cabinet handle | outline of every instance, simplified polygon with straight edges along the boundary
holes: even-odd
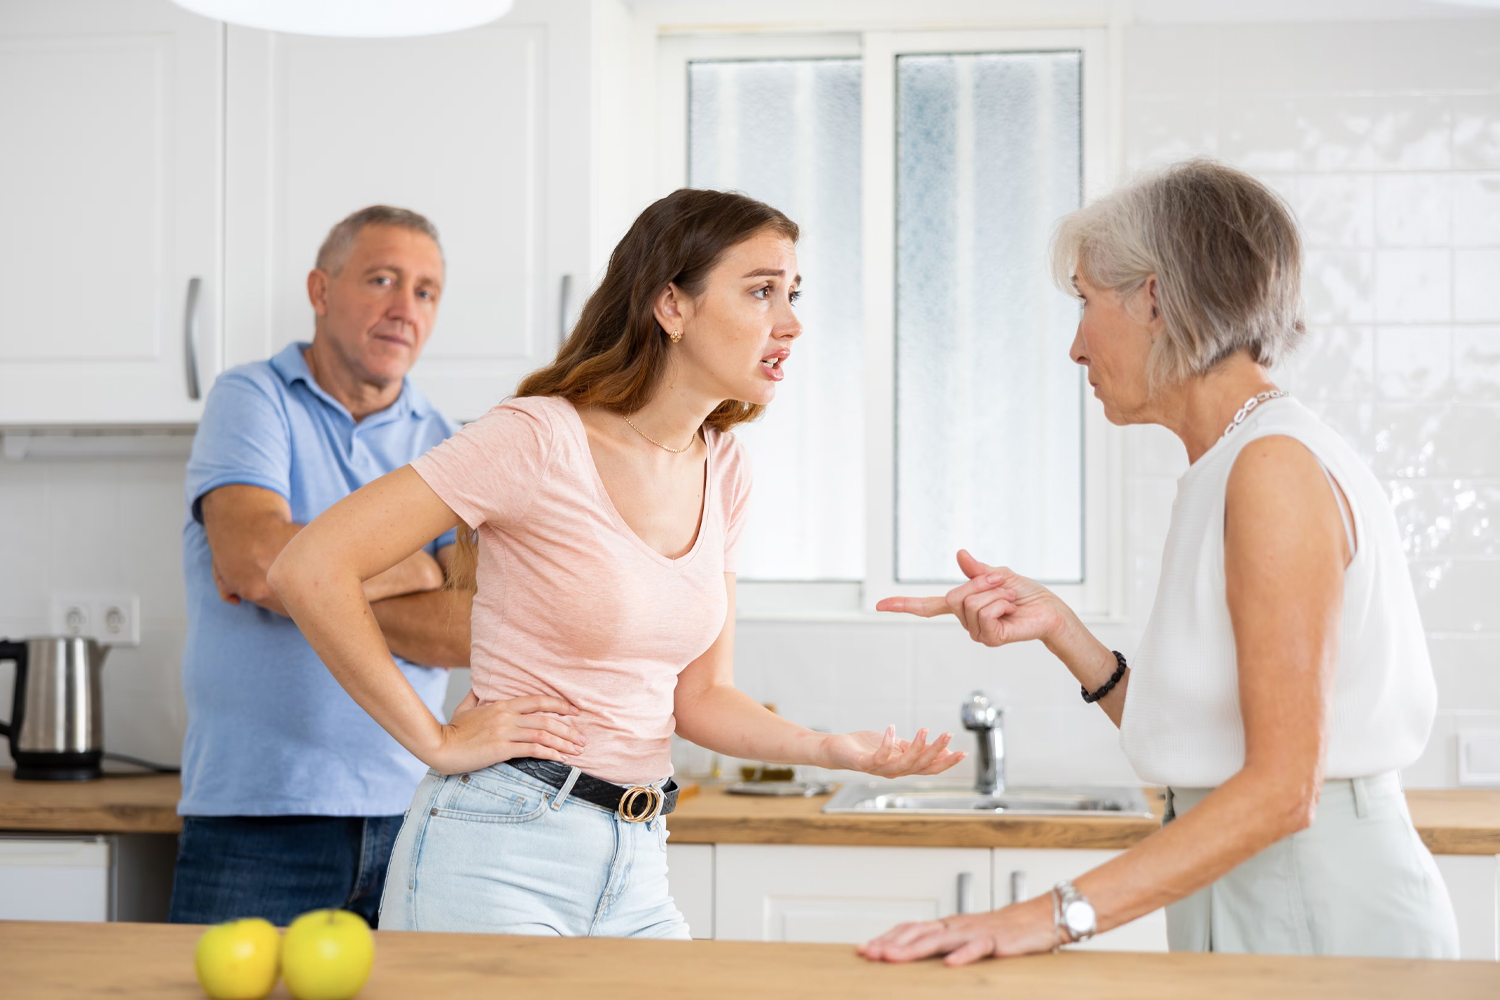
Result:
[[[186,389],[189,400],[200,400],[200,389],[198,361],[199,302],[202,282],[200,277],[191,277],[188,283],[186,295],[184,318],[184,348]]]
[[[573,278],[572,274],[563,274],[560,281],[558,325],[558,335],[559,343],[565,342],[570,332],[569,325],[569,316],[571,305]]]
[[[1025,870],[1013,870],[1010,874],[1009,883],[1010,903],[1016,903],[1024,901],[1027,897],[1026,874]]]
[[[956,904],[956,913],[965,914],[974,912],[973,889],[973,874],[969,872],[960,872],[957,877]]]

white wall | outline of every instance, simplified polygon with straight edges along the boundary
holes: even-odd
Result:
[[[1216,155],[1256,173],[1292,199],[1307,235],[1308,341],[1282,381],[1332,421],[1363,453],[1390,489],[1407,542],[1440,689],[1440,714],[1428,752],[1406,777],[1413,786],[1456,783],[1455,729],[1500,727],[1500,391],[1500,18],[1469,21],[1135,26],[1125,36],[1124,146],[1127,170],[1200,152]],[[174,460],[38,461],[0,462],[0,635],[44,630],[48,592],[66,587],[124,587],[142,597],[143,646],[115,653],[106,668],[107,742],[113,750],[176,760],[185,721],[177,680],[183,630],[180,549],[182,463]],[[824,728],[955,727],[959,699],[980,687],[1006,705],[1013,780],[1129,780],[1111,725],[1079,700],[1075,683],[1035,645],[996,651],[974,645],[950,622],[741,622],[736,667],[742,687],[799,722]],[[1163,430],[1129,429],[1126,459],[1128,621],[1100,630],[1106,641],[1130,655],[1149,608],[1176,478],[1185,465],[1180,445]]]

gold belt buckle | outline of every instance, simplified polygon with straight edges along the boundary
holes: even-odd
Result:
[[[637,786],[630,787],[621,798],[617,808],[617,815],[627,822],[636,823],[646,822],[654,818],[664,802],[664,795],[659,789],[649,786]],[[637,813],[637,806],[643,801],[647,804],[644,813]]]

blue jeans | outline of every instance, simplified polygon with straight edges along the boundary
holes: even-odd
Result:
[[[401,816],[363,817],[281,816],[257,817],[188,817],[184,817],[168,919],[176,923],[216,923],[244,917],[262,917],[283,927],[305,911],[322,908],[345,908],[357,913],[375,926],[391,847],[401,823]]]
[[[611,811],[555,789],[503,763],[470,774],[446,776],[430,771],[419,787],[395,845],[380,919],[386,930],[456,931],[561,936],[597,936],[689,939],[688,927],[668,892],[664,817],[641,823],[626,822]]]

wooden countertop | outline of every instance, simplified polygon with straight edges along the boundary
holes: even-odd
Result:
[[[1281,1000],[1376,1000],[1432,995],[1451,1000],[1500,996],[1500,963],[1081,951],[990,961],[952,970],[934,961],[881,966],[859,958],[850,946],[737,942],[688,942],[377,932],[375,965],[358,1000],[506,997],[511,1000],[599,997],[614,1000],[699,1000],[703,998],[862,1000],[873,998],[1111,997],[1120,1000],[1236,1000],[1271,997]],[[178,925],[0,922],[5,997],[14,1000],[109,997],[118,1000],[203,1000],[193,972],[193,951],[202,927]],[[271,997],[289,997],[283,981]]]
[[[783,799],[727,795],[716,786],[706,786],[668,818],[673,843],[764,843],[893,846],[1125,849],[1157,829],[1157,821],[1138,817],[942,817],[825,815],[821,810],[827,798]],[[176,775],[111,776],[95,782],[16,782],[9,772],[0,774],[0,831],[119,833],[174,833],[181,829],[175,809],[181,790]],[[1416,827],[1429,848],[1437,854],[1500,854],[1500,790],[1409,790],[1407,797]],[[1159,797],[1148,796],[1159,812]]]

